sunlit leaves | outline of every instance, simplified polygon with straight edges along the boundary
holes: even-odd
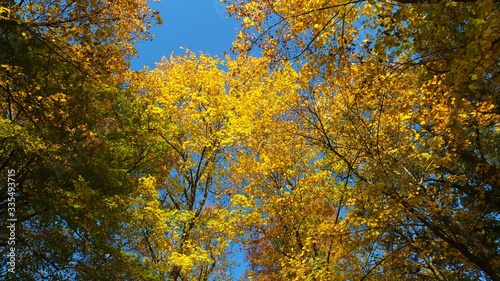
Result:
[[[133,41],[147,38],[147,22],[153,15],[145,2],[61,1],[3,1],[0,22],[0,77],[1,137],[2,149],[0,157],[2,171],[15,168],[17,176],[16,199],[17,232],[16,251],[19,256],[15,275],[6,275],[2,272],[3,277],[23,280],[58,279],[74,278],[82,280],[119,278],[137,280],[137,264],[123,249],[124,236],[121,227],[129,218],[128,208],[131,203],[127,197],[134,186],[131,171],[138,169],[148,152],[141,138],[140,102],[121,87],[130,56],[134,54]],[[6,197],[2,197],[2,214],[6,215]]]
[[[257,280],[416,280],[499,279],[498,227],[499,139],[498,4],[491,1],[425,3],[421,2],[297,1],[230,1],[229,12],[240,18],[243,26],[234,43],[235,57],[216,58],[187,51],[185,55],[165,58],[154,69],[137,72],[126,71],[135,40],[148,38],[147,28],[155,15],[143,1],[93,1],[67,2],[21,1],[21,8],[11,3],[0,10],[2,53],[0,68],[1,108],[0,128],[2,167],[19,166],[21,235],[26,241],[18,280],[31,275],[56,281],[67,275],[86,280],[114,279],[133,280],[229,280],[231,247],[239,242],[247,250],[247,277]],[[259,47],[262,58],[251,57],[249,49]]]
[[[261,172],[259,184],[247,171],[247,191],[263,198],[278,197],[261,206],[278,206],[281,213],[285,208],[281,200],[290,204],[291,213],[281,214],[269,208],[261,212],[271,217],[278,216],[280,223],[253,228],[259,233],[249,255],[260,278],[278,278],[276,274],[288,279],[316,273],[334,264],[339,265],[333,272],[349,274],[338,275],[338,279],[388,278],[408,278],[420,274],[413,269],[426,267],[426,273],[440,279],[461,275],[477,278],[483,274],[497,280],[498,244],[489,242],[498,238],[489,232],[496,228],[497,207],[482,198],[496,199],[498,158],[496,128],[498,120],[498,37],[492,32],[498,28],[498,13],[493,2],[469,3],[404,4],[399,2],[319,3],[312,1],[232,1],[229,11],[242,18],[244,33],[240,35],[235,47],[244,54],[251,45],[261,47],[263,56],[293,61],[297,68],[300,96],[292,98],[284,114],[297,124],[284,130],[280,139],[274,139],[272,143],[284,142],[295,148],[296,139],[288,136],[300,136],[304,141],[298,148],[313,146],[318,151],[312,154],[302,153],[306,167],[316,167],[300,177],[298,184],[319,171],[327,172],[326,178],[340,187],[329,194],[336,194],[338,212],[343,219],[326,225],[336,226],[330,233],[342,232],[348,242],[335,241],[331,248],[347,250],[338,257],[346,263],[332,261],[331,256],[317,263],[318,253],[311,260],[315,271],[307,271],[300,254],[285,250],[284,246],[293,248],[298,238],[283,240],[283,233],[291,233],[293,222],[287,221],[303,213],[304,202],[293,203],[292,195],[298,190],[286,191],[287,173],[280,169],[282,144],[272,148],[273,156],[264,154],[260,147],[248,153],[244,167],[258,171],[259,166],[272,172]],[[299,232],[296,236],[305,241],[316,234]],[[438,240],[436,244],[420,244],[419,239]],[[451,267],[460,272],[453,276],[447,269]],[[273,250],[277,256],[261,258]],[[282,154],[291,157],[294,153],[287,151]],[[294,157],[286,162],[299,163]],[[286,272],[297,269],[297,275]],[[482,221],[480,228],[473,221]],[[337,225],[346,226],[342,231]]]

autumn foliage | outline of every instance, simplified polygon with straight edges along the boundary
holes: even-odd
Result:
[[[131,71],[127,64],[135,53],[134,42],[149,38],[148,27],[162,21],[145,1],[8,1],[0,5],[0,143],[0,169],[5,176],[8,169],[16,169],[16,272],[7,272],[8,202],[6,183],[0,183],[2,278],[8,280],[232,280],[238,247],[246,254],[245,280],[500,280],[500,127],[500,4],[491,0],[467,1],[226,1],[228,13],[241,21],[241,30],[232,46],[233,54],[218,58],[190,52],[162,59],[153,70]]]

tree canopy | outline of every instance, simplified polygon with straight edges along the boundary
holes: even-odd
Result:
[[[247,265],[243,280],[500,280],[500,95],[500,13],[498,1],[264,1],[226,0],[228,13],[241,21],[241,30],[233,44],[233,54],[222,57],[191,53],[165,58],[153,70],[131,71],[128,63],[135,54],[134,43],[151,37],[147,29],[161,20],[145,1],[23,1],[3,2],[0,7],[0,114],[0,192],[0,250],[4,280],[235,280],[230,270],[236,265],[235,244],[245,250]],[[15,200],[15,244],[9,243],[11,210]],[[9,196],[9,174],[14,170],[15,196]],[[15,252],[15,271],[8,266],[10,252]]]

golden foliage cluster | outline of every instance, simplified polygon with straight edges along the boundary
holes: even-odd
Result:
[[[497,3],[489,0],[455,2],[449,1],[226,1],[228,12],[241,20],[242,29],[233,45],[234,55],[218,58],[192,53],[162,59],[153,70],[129,71],[127,62],[135,53],[133,43],[149,37],[148,29],[153,21],[162,22],[144,1],[9,1],[1,6],[0,104],[4,113],[0,118],[1,169],[17,168],[18,239],[19,259],[17,274],[1,273],[7,278],[25,280],[230,280],[236,245],[245,249],[248,266],[244,278],[253,280],[500,280],[500,179],[499,164],[500,14]],[[2,218],[7,218],[7,200],[2,196]],[[262,55],[253,58],[248,51],[258,48]]]

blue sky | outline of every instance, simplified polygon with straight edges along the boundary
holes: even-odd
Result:
[[[223,4],[218,0],[164,0],[160,2],[151,2],[151,7],[159,11],[164,24],[152,27],[151,32],[155,34],[152,41],[141,42],[136,45],[139,56],[132,59],[130,67],[134,70],[139,70],[146,66],[151,69],[155,67],[155,63],[161,61],[163,56],[169,57],[173,53],[176,55],[183,55],[186,48],[196,53],[202,52],[209,55],[223,57],[225,52],[230,52],[230,48],[239,30],[239,22],[233,18],[229,18]],[[235,258],[240,263],[239,267],[233,269],[233,273],[236,281],[243,274],[245,265],[244,260],[244,253],[240,252]]]
[[[144,65],[153,68],[156,62],[160,61],[163,56],[169,57],[172,52],[177,55],[182,55],[185,51],[180,48],[185,48],[197,53],[201,52],[209,54],[213,56],[223,56],[225,51],[229,52],[232,43],[239,29],[239,22],[233,18],[229,18],[222,4],[217,0],[164,0],[160,2],[151,2],[151,7],[159,12],[164,22],[163,25],[155,26],[151,30],[155,35],[152,41],[140,42],[137,46],[139,57],[133,58],[131,64],[132,69],[137,70],[142,69]]]

